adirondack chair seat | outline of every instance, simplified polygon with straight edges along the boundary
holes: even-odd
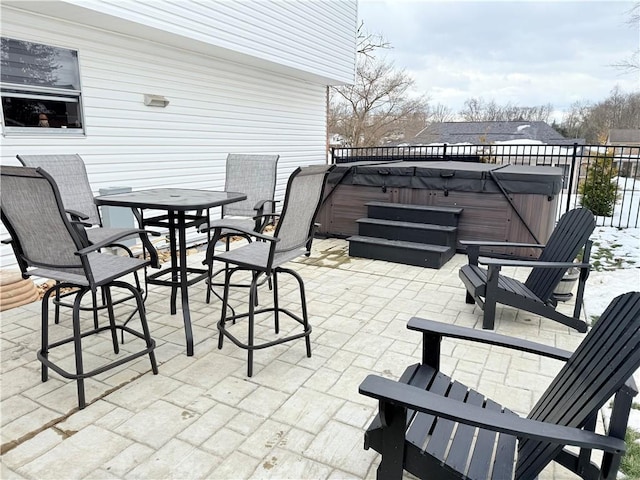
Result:
[[[574,352],[494,333],[416,318],[409,320],[408,328],[423,335],[422,363],[409,366],[398,381],[370,374],[360,385],[359,393],[379,400],[379,412],[365,433],[365,449],[372,448],[383,455],[377,471],[377,479],[401,479],[404,469],[421,479],[534,480],[553,460],[585,480],[615,479],[625,447],[624,439],[633,398],[638,392],[632,376],[640,366],[640,292],[630,292],[614,299],[582,342]],[[510,349],[566,362],[525,419],[456,380],[440,370],[441,343],[450,338]],[[605,434],[594,434],[599,410],[613,398],[611,418]],[[592,455],[592,449],[603,452],[599,461]]]
[[[464,265],[460,271],[460,276],[468,291],[474,296],[480,296],[484,297],[486,295],[487,277],[488,272],[487,269],[482,268],[477,265]],[[528,300],[544,304],[525,284],[516,279],[500,275],[498,277],[498,285],[500,289],[515,295],[519,295]]]
[[[493,478],[502,479],[511,478],[513,461],[516,456],[517,438],[512,435],[501,433],[496,435],[487,431],[483,431],[476,442],[476,446],[471,457],[469,451],[473,438],[473,428],[451,421],[440,421],[433,432],[429,427],[435,424],[433,415],[417,412],[410,423],[406,426],[405,435],[404,469],[420,478],[425,478],[428,473],[443,467],[454,472],[463,471],[469,479],[485,480],[491,477],[492,465],[505,467],[493,472]],[[429,365],[414,364],[407,368],[398,382],[439,396],[452,401],[476,406],[490,412],[501,412],[515,417],[515,413],[488,399],[480,393],[463,385]],[[365,449],[371,448],[380,453],[384,452],[385,431],[379,414],[371,424],[365,434]],[[453,441],[451,449],[447,450],[451,437]],[[469,469],[465,468],[470,457]],[[494,451],[499,457],[494,459]],[[427,478],[439,478],[436,474],[432,477]]]
[[[466,246],[469,263],[459,269],[459,276],[466,288],[466,303],[479,305],[483,310],[483,329],[493,329],[495,324],[496,307],[498,303],[527,311],[558,322],[584,333],[587,329],[587,324],[580,316],[585,285],[590,271],[589,257],[592,244],[589,238],[595,227],[595,218],[588,209],[578,208],[567,212],[559,220],[546,245],[503,242],[461,241],[462,245]],[[573,267],[580,269],[578,287],[572,316],[556,311],[557,301],[554,292],[566,271]],[[492,258],[481,256],[483,247],[512,247],[538,248],[542,251],[538,259],[504,258]],[[532,269],[524,282],[500,274],[501,267],[524,267]],[[575,263],[575,258],[582,253],[582,263]]]

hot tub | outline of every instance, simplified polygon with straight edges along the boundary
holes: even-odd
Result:
[[[370,201],[449,207],[460,207],[464,209],[459,221],[458,240],[485,240],[536,243],[545,243],[554,227],[559,195],[562,188],[562,168],[544,166],[503,165],[450,161],[421,162],[417,161],[396,161],[392,162],[359,162],[337,165],[329,176],[323,205],[317,219],[320,226],[318,233],[328,236],[347,237],[358,233],[357,219],[367,217],[366,203]],[[458,242],[458,250],[465,250]]]

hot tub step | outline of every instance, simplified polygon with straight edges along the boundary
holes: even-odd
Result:
[[[361,236],[352,236],[347,239],[349,242],[349,255],[352,256],[392,262],[429,268],[439,269],[443,265],[456,253],[454,248],[438,245],[431,245],[420,243]]]
[[[442,207],[382,202],[375,201],[366,203],[368,217],[389,220],[450,226],[458,226],[458,218],[461,214],[464,208],[448,207]]]
[[[388,220],[375,218],[362,218],[357,220],[358,226],[358,231],[360,236],[373,237],[434,245],[441,245],[456,248],[457,227],[401,221]]]

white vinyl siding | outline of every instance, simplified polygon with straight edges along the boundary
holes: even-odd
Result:
[[[288,176],[297,166],[326,162],[326,85],[306,81],[249,66],[83,26],[3,8],[2,35],[78,50],[83,97],[86,134],[63,138],[38,135],[2,138],[1,164],[18,165],[15,154],[36,154],[79,153],[85,161],[94,193],[105,187],[128,186],[137,189],[169,186],[208,189],[223,189],[225,160],[228,153],[279,154],[277,198],[282,198]],[[162,95],[171,103],[165,108],[144,106],[144,93]],[[3,266],[15,264],[11,250],[3,245],[0,259]],[[7,236],[2,228],[2,239]]]
[[[83,23],[172,45],[194,49],[209,48],[210,54],[227,58],[229,53],[236,56],[243,55],[242,63],[251,63],[251,58],[269,63],[275,68],[285,67],[329,80],[333,83],[351,83],[354,79],[354,64],[356,45],[354,34],[357,26],[357,2],[353,0],[318,0],[300,1],[260,0],[58,0],[29,5],[30,2],[17,2],[23,8],[57,16],[63,11],[82,19]]]

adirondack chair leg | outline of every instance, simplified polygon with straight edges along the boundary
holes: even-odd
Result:
[[[466,294],[465,300],[466,304],[476,304],[474,296],[472,295],[467,291]]]
[[[423,332],[422,363],[430,366],[439,371],[440,363],[440,352],[442,337],[443,336],[429,332]]]
[[[378,467],[376,478],[380,480],[402,479],[403,475],[403,469],[406,421],[407,413],[406,408],[401,407],[382,402],[380,402],[379,410],[384,432],[382,439],[382,459]]]
[[[578,459],[578,471],[581,471],[585,469],[589,468],[592,450],[585,448],[581,448],[579,452]],[[597,415],[595,413],[586,423],[583,430],[595,431],[597,420]]]
[[[626,386],[617,392],[614,398],[613,407],[608,431],[608,435],[619,438],[624,439],[626,434],[626,429],[634,395]],[[601,468],[602,475],[601,478],[606,480],[615,479],[621,463],[621,455],[616,455],[612,453],[604,453]]]
[[[575,318],[579,318],[580,316],[586,282],[588,278],[590,272],[590,268],[585,268],[580,270],[580,274],[578,284],[578,289],[576,295],[573,316]],[[584,246],[582,263],[589,263],[590,259],[590,253],[593,242],[589,239]]]
[[[487,274],[486,291],[484,305],[483,329],[494,329],[496,310],[496,300],[498,289],[498,283],[500,268],[498,265],[490,265]]]

